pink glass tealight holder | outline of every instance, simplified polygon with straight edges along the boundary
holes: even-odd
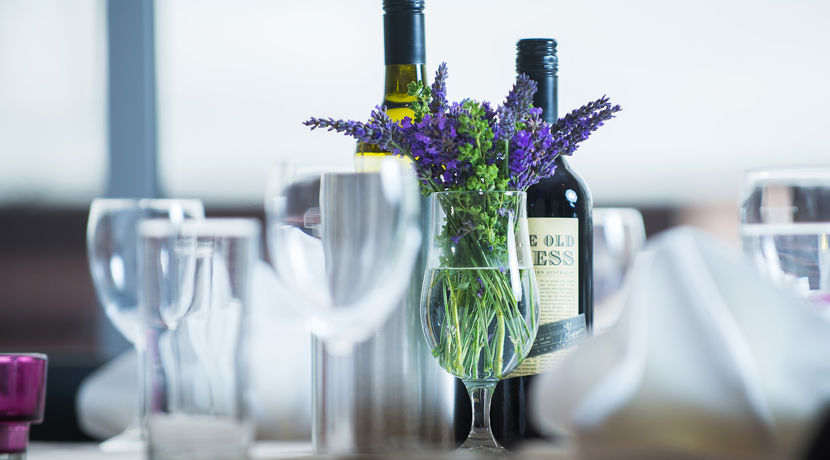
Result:
[[[29,427],[31,423],[40,423],[43,418],[44,410],[47,363],[47,355],[35,353],[0,353],[0,460],[17,460],[24,459],[29,437]]]

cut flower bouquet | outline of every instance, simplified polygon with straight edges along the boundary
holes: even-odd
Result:
[[[411,105],[414,115],[396,122],[389,117],[384,107],[376,107],[367,122],[312,117],[303,123],[313,129],[322,128],[343,133],[411,160],[425,195],[433,192],[442,217],[434,236],[437,257],[429,263],[422,298],[428,311],[422,311],[427,337],[433,352],[445,369],[466,381],[487,381],[501,379],[527,354],[534,338],[538,317],[532,267],[529,260],[517,267],[517,236],[523,226],[524,208],[524,190],[555,171],[555,160],[560,155],[571,155],[583,141],[621,109],[603,97],[569,113],[551,125],[541,119],[541,109],[531,106],[537,84],[526,75],[519,75],[504,103],[497,107],[470,99],[450,103],[447,99],[447,66],[443,62],[437,70],[434,83],[429,87],[417,82],[410,85],[408,93],[416,98]]]
[[[495,109],[489,103],[468,99],[451,103],[447,101],[446,81],[448,76],[446,63],[442,63],[437,70],[435,80],[431,87],[426,87],[420,82],[411,83],[408,93],[417,98],[412,104],[414,117],[404,117],[399,124],[389,117],[384,107],[375,107],[368,122],[312,118],[303,123],[313,129],[324,128],[346,134],[362,142],[373,144],[412,161],[425,193],[452,190],[460,191],[523,190],[554,173],[556,158],[560,155],[571,155],[583,141],[621,109],[619,105],[611,105],[607,97],[603,97],[569,113],[551,125],[541,119],[541,109],[531,106],[537,83],[521,73],[503,104]]]

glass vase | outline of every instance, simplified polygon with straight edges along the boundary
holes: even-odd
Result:
[[[486,192],[437,192],[431,196],[431,226],[428,257],[421,295],[421,320],[426,339],[433,355],[444,369],[464,382],[472,401],[473,419],[470,435],[459,449],[500,454],[506,451],[494,438],[490,429],[490,398],[498,382],[512,371],[528,354],[535,338],[539,319],[539,298],[531,257],[526,214],[526,194],[518,191],[490,191]]]

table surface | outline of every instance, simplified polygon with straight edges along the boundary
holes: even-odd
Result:
[[[32,442],[29,447],[28,460],[146,460],[144,454],[140,452],[120,453],[105,453],[100,450],[97,443],[66,443]],[[256,442],[251,451],[250,460],[279,460],[298,459],[303,460],[324,459],[328,460],[333,457],[313,455],[310,442],[277,441]],[[546,443],[530,444],[513,458],[517,460],[578,460],[578,455],[568,449],[556,448]],[[355,456],[349,457],[353,460],[364,458],[368,460],[382,460],[387,458],[398,460],[471,460],[469,455],[456,456],[451,450],[450,452],[391,455]]]
[[[146,460],[142,452],[117,453],[107,453],[100,451],[97,443],[66,443],[32,442],[29,447],[28,454],[28,460]],[[262,442],[256,443],[251,452],[251,458],[256,460],[263,459],[286,459],[310,457],[312,453],[310,442],[289,442],[275,441],[273,442]]]

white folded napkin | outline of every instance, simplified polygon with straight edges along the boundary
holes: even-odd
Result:
[[[288,297],[280,286],[272,269],[263,262],[258,262],[253,275],[253,296],[250,307],[250,333],[249,342],[251,373],[249,385],[252,411],[257,424],[258,437],[268,439],[309,439],[311,418],[310,336],[299,313],[288,304]],[[101,439],[108,438],[121,432],[132,419],[136,406],[137,380],[136,353],[131,350],[118,356],[92,374],[83,382],[76,400],[79,424],[88,435]]]
[[[696,229],[680,228],[666,232],[648,245],[630,272],[619,320],[604,333],[589,339],[538,381],[531,395],[536,423],[547,434],[572,433],[583,458],[796,458],[812,433],[813,423],[830,402],[830,325],[813,308],[768,281],[735,249]]]

